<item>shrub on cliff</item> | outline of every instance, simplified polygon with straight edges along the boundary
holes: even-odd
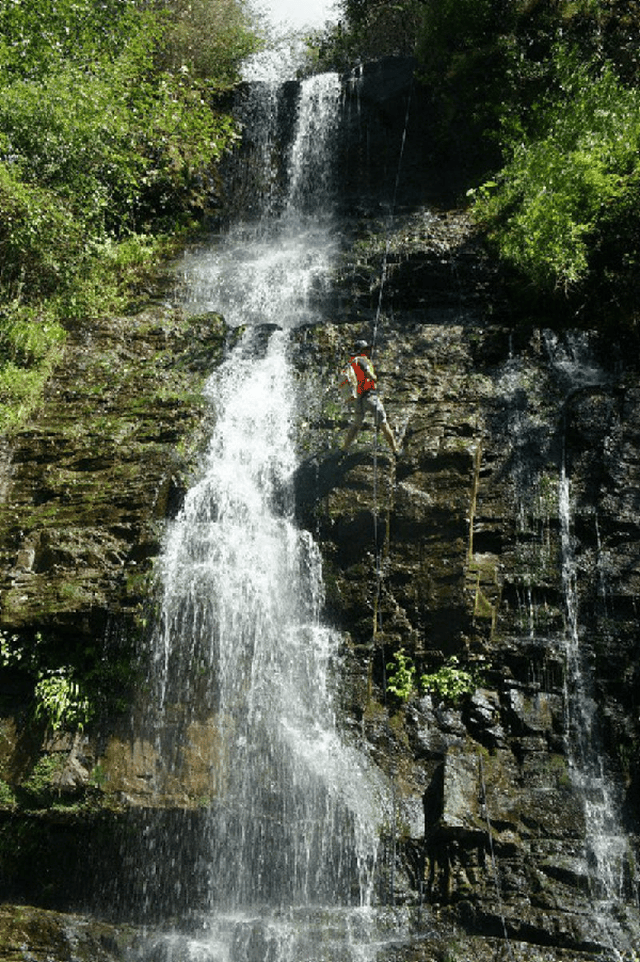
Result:
[[[178,226],[192,223],[210,206],[215,190],[215,167],[222,153],[231,147],[238,135],[218,96],[237,80],[240,62],[260,44],[243,0],[223,0],[218,4],[164,0],[153,3],[131,0],[25,0],[0,6],[0,363],[34,367],[35,360],[16,362],[10,330],[30,322],[54,331],[56,322],[121,308],[121,294],[163,245],[162,235],[173,236]],[[11,390],[7,387],[0,400],[11,408]],[[215,11],[217,16],[203,19],[204,11]],[[122,244],[125,257],[113,253]],[[47,351],[40,351],[40,362],[45,363]]]
[[[252,15],[243,0],[164,0],[159,5],[164,11],[164,42],[160,55],[160,63],[164,69],[180,72],[186,67],[190,76],[205,82],[217,89],[223,89],[236,83],[238,65],[260,45]]]
[[[633,320],[640,260],[640,220],[637,215],[639,126],[640,20],[636,0],[578,0],[571,4],[558,4],[549,0],[517,0],[513,4],[498,0],[445,0],[426,4],[418,50],[422,63],[422,75],[440,109],[441,125],[436,139],[445,158],[454,151],[469,179],[477,183],[491,173],[491,185],[474,192],[477,213],[501,255],[527,284],[529,294],[575,296],[577,304],[590,301],[592,324],[597,304],[601,319]]]
[[[592,67],[579,61],[575,51],[560,48],[555,57],[555,89],[553,95],[538,104],[535,129],[530,132],[512,131],[509,137],[510,156],[492,188],[476,192],[476,212],[501,254],[540,290],[567,292],[588,279],[593,251],[606,240],[606,235],[620,230],[622,221],[637,222],[635,212],[640,168],[640,90],[623,86],[609,65]],[[617,217],[612,221],[611,210],[617,210]]]
[[[50,191],[68,216],[80,224],[85,238],[84,253],[89,256],[94,240],[175,225],[176,219],[205,207],[211,190],[211,169],[235,135],[232,121],[209,97],[210,89],[228,86],[242,56],[253,48],[243,34],[236,47],[207,64],[219,73],[194,78],[187,63],[171,64],[177,69],[167,69],[164,61],[176,27],[172,19],[124,2],[110,2],[115,16],[103,38],[99,16],[93,33],[86,24],[96,5],[88,1],[47,4],[31,1],[21,19],[0,16],[0,28],[5,28],[0,55],[0,146],[3,161],[16,181]],[[46,36],[57,57],[49,50],[40,63],[41,44],[34,37]],[[79,31],[79,41],[70,47],[66,36],[68,31]],[[35,22],[35,13],[41,12],[44,25]],[[41,231],[43,248],[47,241],[46,232]],[[18,260],[18,250],[11,251],[13,261]]]

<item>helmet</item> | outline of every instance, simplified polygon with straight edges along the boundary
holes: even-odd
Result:
[[[352,352],[352,356],[356,355],[365,350],[369,350],[371,346],[369,342],[365,340],[359,340],[354,343],[354,348]]]

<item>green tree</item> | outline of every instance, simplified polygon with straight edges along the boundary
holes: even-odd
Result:
[[[592,264],[592,253],[607,235],[614,234],[616,220],[633,216],[640,176],[640,91],[623,86],[611,66],[597,67],[579,62],[576,51],[562,47],[555,52],[555,90],[544,102],[538,104],[535,131],[512,142],[510,158],[497,179],[497,188],[477,194],[476,211],[503,258],[519,270],[538,290],[568,292],[587,281]]]
[[[244,0],[157,0],[14,0],[0,5],[0,425],[5,428],[34,401],[59,348],[61,327],[79,316],[119,307],[129,278],[138,276],[181,227],[196,223],[210,205],[217,189],[216,166],[223,153],[233,147],[238,134],[220,95],[237,81],[242,60],[263,42]],[[20,346],[28,343],[39,347],[26,354]]]
[[[165,40],[162,51],[161,61],[164,67],[172,71],[187,72],[191,77],[206,81],[221,89],[234,84],[237,80],[239,66],[250,55],[258,51],[264,44],[264,37],[256,29],[255,16],[242,0],[163,0],[159,5],[165,13]]]

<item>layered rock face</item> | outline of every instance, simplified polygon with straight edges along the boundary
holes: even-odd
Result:
[[[346,709],[402,797],[395,833],[403,867],[394,877],[395,899],[423,899],[444,907],[469,929],[580,951],[622,944],[606,917],[637,912],[638,771],[634,749],[638,736],[638,642],[632,611],[638,580],[630,528],[635,500],[636,370],[621,363],[620,350],[587,333],[556,334],[523,317],[515,328],[502,319],[498,282],[476,248],[463,218],[425,213],[397,218],[386,240],[392,243],[382,315],[373,310],[376,271],[365,255],[351,272],[354,310],[343,322],[307,332],[299,347],[303,378],[318,379],[310,393],[318,398],[353,341],[377,326],[379,374],[389,419],[403,447],[397,463],[371,430],[346,455],[334,452],[349,420],[325,402],[310,408],[311,444],[326,451],[309,459],[301,470],[299,511],[323,544],[329,609],[337,624],[350,633],[344,660],[349,679]],[[613,855],[621,835],[629,837],[626,856]],[[470,679],[469,691],[456,697],[452,687]],[[605,917],[594,921],[592,906],[596,901]],[[608,871],[616,880],[605,892]]]
[[[549,331],[543,317],[523,314],[478,243],[464,216],[422,206],[434,182],[442,194],[456,179],[431,172],[425,108],[396,64],[390,83],[376,94],[377,67],[365,73],[345,160],[351,205],[372,212],[367,185],[377,181],[385,215],[376,239],[365,229],[355,238],[341,271],[342,306],[334,323],[306,333],[298,349],[305,379],[321,367],[309,413],[311,446],[325,452],[302,466],[299,511],[324,546],[329,611],[350,637],[345,663],[350,679],[347,709],[405,800],[404,873],[393,875],[397,898],[412,898],[419,889],[430,902],[453,907],[455,917],[472,928],[583,951],[599,945],[618,951],[638,945],[638,693],[638,641],[633,611],[638,587],[633,528],[638,489],[635,462],[637,368],[633,348],[589,332]],[[404,450],[395,464],[380,434],[337,458],[332,450],[349,417],[317,398],[357,337],[373,337],[387,413]],[[469,691],[456,699],[453,688],[468,682]]]
[[[3,467],[1,620],[6,631],[38,630],[68,633],[82,644],[105,632],[109,610],[133,615],[145,596],[139,573],[157,553],[164,521],[180,500],[190,456],[204,427],[199,424],[204,408],[200,392],[203,378],[221,352],[225,335],[222,322],[213,318],[187,320],[177,309],[151,307],[135,316],[94,321],[84,329],[70,333],[61,365],[49,383],[39,413],[10,440]]]
[[[342,158],[347,244],[335,278],[335,313],[329,323],[291,334],[291,354],[298,374],[300,467],[295,480],[296,515],[321,543],[328,617],[344,635],[341,695],[345,726],[368,749],[390,784],[395,804],[382,847],[378,898],[411,913],[420,934],[403,947],[388,947],[388,959],[561,960],[631,959],[638,904],[639,694],[637,511],[640,474],[640,399],[636,358],[594,334],[548,331],[544,318],[518,315],[465,215],[425,205],[441,187],[428,178],[421,112],[406,112],[413,78],[405,63],[369,68],[349,107]],[[156,310],[74,335],[42,411],[19,433],[4,463],[1,595],[4,631],[77,649],[102,644],[107,661],[141,629],[150,595],[149,569],[202,438],[200,381],[220,360],[225,334],[220,322]],[[24,794],[5,805],[2,820],[2,895],[37,906],[0,913],[0,958],[114,959],[135,958],[140,932],[65,914],[92,906],[137,910],[127,889],[150,827],[181,860],[180,878],[197,865],[198,799],[216,736],[202,725],[180,783],[160,800],[148,788],[157,760],[142,731],[112,717],[76,741],[48,743],[49,755],[61,757],[66,780],[42,801],[31,778],[43,750],[38,729],[24,738],[24,691],[13,672],[5,673],[1,779]],[[350,416],[334,386],[354,338],[374,333],[381,394],[402,449],[396,461],[368,425],[346,455],[339,450]],[[399,147],[408,117],[409,136],[399,169]],[[158,884],[170,889],[172,866],[167,863]],[[184,895],[175,891],[174,914],[184,911]]]

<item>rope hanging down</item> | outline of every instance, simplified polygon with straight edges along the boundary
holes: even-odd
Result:
[[[373,637],[382,632],[382,617],[380,605],[383,575],[382,566],[382,556],[384,545],[388,540],[389,516],[388,511],[385,537],[381,545],[379,526],[378,489],[378,446],[379,426],[376,418],[374,436],[373,481],[373,516],[376,588],[374,598]],[[374,358],[378,337],[384,290],[387,277],[388,258],[390,247],[390,231],[394,220],[403,158],[405,147],[413,88],[413,77],[408,96],[391,206],[390,213],[385,230],[385,246],[382,263],[378,299],[371,340],[372,356]]]
[[[479,755],[479,767],[482,791],[482,802],[485,818],[489,843],[489,847],[497,899],[498,909],[501,919],[504,937],[509,957],[514,962],[515,960],[511,943],[509,939],[503,905],[500,881],[494,849],[492,828],[488,808],[486,787],[482,757],[483,756]]]
[[[390,513],[390,505],[388,504],[384,540],[380,538],[380,525],[378,501],[378,449],[379,427],[376,417],[374,435],[373,480],[373,527],[375,558],[375,589],[373,611],[373,623],[372,648],[377,636],[382,634],[383,628],[381,601],[383,574],[383,550],[389,539]],[[402,162],[406,140],[413,80],[407,101],[403,132],[395,180],[391,209],[386,228],[385,247],[381,271],[378,300],[371,341],[373,358],[377,342],[390,246],[390,230],[394,219]],[[390,905],[395,905],[395,872],[397,837],[397,820],[398,816],[395,766],[391,766],[390,777],[392,797],[391,801],[392,807],[390,823],[393,827],[390,848],[387,852],[388,869],[387,882],[388,891],[387,900]],[[392,738],[387,701],[386,658],[383,645],[382,657],[383,673],[383,694],[390,758]]]
[[[390,239],[390,233],[389,228],[393,223],[395,215],[402,163],[405,147],[413,88],[413,77],[408,96],[403,131],[395,180],[391,207],[386,229],[385,246],[382,265],[378,300],[374,323],[372,338],[372,353],[374,353],[377,341],[377,336],[382,304],[384,287],[386,282]]]

